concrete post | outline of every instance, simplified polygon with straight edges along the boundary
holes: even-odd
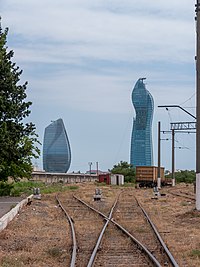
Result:
[[[157,186],[160,190],[161,187],[161,183],[160,170],[160,120],[158,123],[158,173],[157,182]]]
[[[197,35],[196,42],[196,115],[197,119],[196,124],[196,209],[199,210],[200,210],[200,74],[199,76],[200,70],[200,39],[199,41],[200,35],[200,0],[197,0],[196,9],[196,37]]]
[[[160,150],[161,152],[160,146],[161,148],[160,144],[161,140],[160,135],[160,124],[161,124],[159,120],[158,125],[158,163],[157,178],[157,186],[159,190],[161,188],[161,184],[160,169],[160,154],[161,156]]]
[[[175,159],[174,154],[175,150],[174,152],[175,148],[174,146],[175,132],[173,128],[172,131],[172,186],[175,186]]]

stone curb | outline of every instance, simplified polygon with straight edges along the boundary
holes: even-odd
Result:
[[[0,232],[5,228],[6,228],[8,224],[18,213],[21,208],[32,200],[33,196],[34,195],[31,195],[29,196],[25,199],[24,199],[20,202],[13,208],[7,213],[2,217],[0,219]]]

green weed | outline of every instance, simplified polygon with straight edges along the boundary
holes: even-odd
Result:
[[[190,253],[190,255],[191,257],[200,258],[200,250],[192,250]]]
[[[55,248],[51,248],[47,250],[47,253],[51,256],[55,258],[56,257],[58,257],[62,255],[62,252],[60,248],[54,247]]]
[[[79,187],[75,185],[67,186],[61,183],[50,184],[46,184],[42,182],[28,181],[22,181],[20,182],[16,182],[12,184],[12,188],[10,192],[10,195],[15,196],[20,196],[23,194],[28,195],[33,194],[33,189],[36,188],[40,188],[40,193],[42,194],[46,194],[58,192],[62,192],[68,190],[77,190]]]
[[[124,187],[134,187],[135,189],[135,183],[129,183],[125,182],[123,186]]]

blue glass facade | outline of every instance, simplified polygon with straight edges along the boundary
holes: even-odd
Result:
[[[45,129],[43,145],[43,168],[46,172],[50,172],[65,173],[68,171],[71,163],[71,153],[70,146],[67,134],[65,129],[64,124],[62,119],[57,119],[59,120],[54,121],[48,126]]]
[[[144,78],[140,78],[136,83],[133,89],[132,94],[132,102],[135,109],[136,115],[133,121],[133,127],[131,140],[130,163],[134,166],[153,166],[153,158],[152,135],[152,125],[154,105],[153,98],[152,96],[146,88],[144,82]]]

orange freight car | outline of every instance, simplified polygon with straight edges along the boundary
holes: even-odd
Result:
[[[158,171],[158,167],[154,166],[136,166],[136,182],[139,186],[140,187],[152,187],[157,186],[157,179]],[[161,185],[165,185],[166,184],[164,172],[164,167],[161,167],[160,170]]]

